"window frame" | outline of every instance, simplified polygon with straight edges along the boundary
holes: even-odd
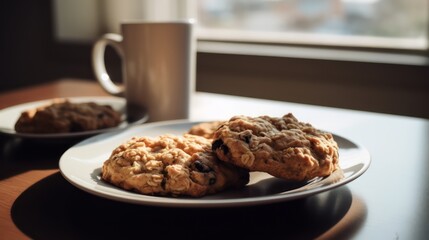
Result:
[[[429,109],[420,107],[424,104],[429,102],[429,59],[427,51],[393,51],[389,49],[374,49],[327,46],[307,46],[288,44],[263,44],[217,41],[197,40],[197,91],[235,95],[341,108],[429,118]]]

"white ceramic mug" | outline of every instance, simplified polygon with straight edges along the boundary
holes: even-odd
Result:
[[[195,88],[195,44],[193,34],[194,22],[190,21],[160,22],[127,22],[121,24],[121,35],[109,33],[97,40],[93,47],[92,59],[95,76],[103,88],[110,94],[125,97],[127,104],[127,117],[129,121],[136,121],[148,115],[150,121],[157,121],[189,118],[190,109],[190,99]],[[113,82],[106,71],[104,60],[104,53],[107,45],[112,46],[118,53],[122,59],[123,75],[123,85],[118,85]]]

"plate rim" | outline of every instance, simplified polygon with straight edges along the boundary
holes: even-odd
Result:
[[[0,134],[26,139],[60,139],[75,138],[95,135],[104,133],[108,132],[121,130],[137,125],[147,122],[148,118],[148,115],[144,115],[141,119],[128,123],[123,126],[114,127],[88,131],[74,132],[68,133],[50,133],[46,134],[28,133],[21,133],[17,132],[13,129],[7,128],[0,126]],[[31,101],[14,105],[4,108],[0,109],[0,115],[8,111],[12,111],[15,109],[24,108],[28,105],[28,109],[36,107],[37,105],[41,105],[46,104],[58,99],[68,99],[72,102],[83,102],[87,101],[102,102],[110,102],[121,103],[125,105],[126,100],[122,97],[110,96],[73,96],[69,97],[58,97],[39,100]],[[122,115],[126,115],[123,112]]]
[[[337,136],[354,144],[362,153],[362,159],[363,166],[357,171],[349,177],[345,177],[336,182],[326,185],[302,191],[287,193],[281,193],[272,195],[243,198],[221,199],[187,198],[180,198],[160,196],[153,196],[136,193],[121,189],[112,185],[107,187],[122,191],[127,194],[119,196],[101,190],[88,187],[84,184],[80,184],[71,177],[64,168],[64,161],[66,161],[67,154],[69,150],[77,146],[99,139],[106,139],[103,137],[113,137],[117,134],[108,133],[104,133],[99,135],[88,138],[74,145],[64,152],[59,161],[59,167],[61,175],[72,185],[88,193],[104,198],[121,202],[142,205],[162,207],[176,207],[199,208],[234,207],[239,207],[259,205],[288,201],[306,197],[337,188],[352,182],[366,172],[371,164],[371,157],[369,152],[363,145],[341,135],[332,133],[334,137]],[[174,120],[146,123],[139,126],[134,126],[120,132],[125,132],[140,128],[141,130],[165,126],[188,124],[195,124],[203,122],[208,122],[207,120],[201,121],[191,121],[187,119]],[[93,171],[96,169],[90,169]],[[88,184],[92,186],[93,184]]]

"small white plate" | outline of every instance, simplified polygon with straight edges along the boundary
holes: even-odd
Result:
[[[335,135],[334,136],[339,145],[340,163],[340,170],[325,178],[317,178],[307,182],[295,183],[290,183],[261,172],[251,172],[250,177],[250,182],[245,188],[238,190],[232,190],[200,198],[168,197],[148,196],[120,189],[101,180],[100,175],[102,165],[109,157],[113,149],[135,136],[158,136],[164,134],[182,134],[188,131],[191,126],[198,123],[184,120],[143,124],[133,127],[121,132],[101,134],[85,140],[68,149],[60,158],[59,167],[62,174],[70,183],[83,190],[98,196],[110,199],[131,203],[157,206],[180,207],[225,207],[254,205],[271,203],[290,200],[305,197],[341,186],[355,179],[364,173],[370,165],[370,154],[365,148],[345,138]]]
[[[66,97],[71,102],[94,102],[100,104],[110,105],[114,109],[122,114],[122,122],[117,127],[88,131],[65,133],[35,134],[37,133],[19,133],[14,130],[14,126],[22,112],[52,103],[54,99],[50,99],[20,104],[0,110],[0,133],[17,137],[25,138],[42,139],[72,138],[84,137],[128,127],[147,121],[147,116],[143,117],[143,118],[133,122],[127,122],[125,112],[125,99],[117,97],[106,97],[92,96],[90,97]]]

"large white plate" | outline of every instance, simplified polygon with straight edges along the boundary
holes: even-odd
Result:
[[[122,113],[122,121],[118,127],[102,129],[97,130],[67,133],[34,134],[32,133],[19,133],[14,130],[14,126],[23,111],[32,109],[52,103],[54,99],[49,99],[20,104],[0,110],[0,133],[14,136],[24,138],[46,139],[69,138],[73,138],[89,136],[114,130],[120,129],[145,122],[147,120],[147,116],[143,117],[143,118],[133,122],[127,122],[125,112],[125,101],[123,98],[115,97],[104,97],[93,96],[89,97],[67,97],[72,102],[94,102],[100,104],[106,104],[112,106],[112,108]]]
[[[363,147],[345,138],[335,135],[334,136],[340,147],[340,170],[334,173],[329,178],[317,178],[307,182],[295,183],[290,183],[261,172],[252,172],[250,176],[250,182],[244,189],[227,191],[213,195],[200,198],[182,198],[149,196],[123,190],[104,182],[100,178],[101,168],[105,160],[109,158],[111,151],[122,143],[135,136],[157,136],[168,133],[173,134],[182,134],[198,122],[181,121],[174,121],[151,123],[133,127],[118,133],[106,133],[92,137],[81,142],[67,150],[60,159],[59,165],[61,173],[70,183],[83,190],[101,197],[125,202],[148,205],[178,207],[224,207],[253,205],[271,203],[295,199],[315,194],[335,188],[354,180],[366,171],[370,164],[370,156],[368,151]]]

